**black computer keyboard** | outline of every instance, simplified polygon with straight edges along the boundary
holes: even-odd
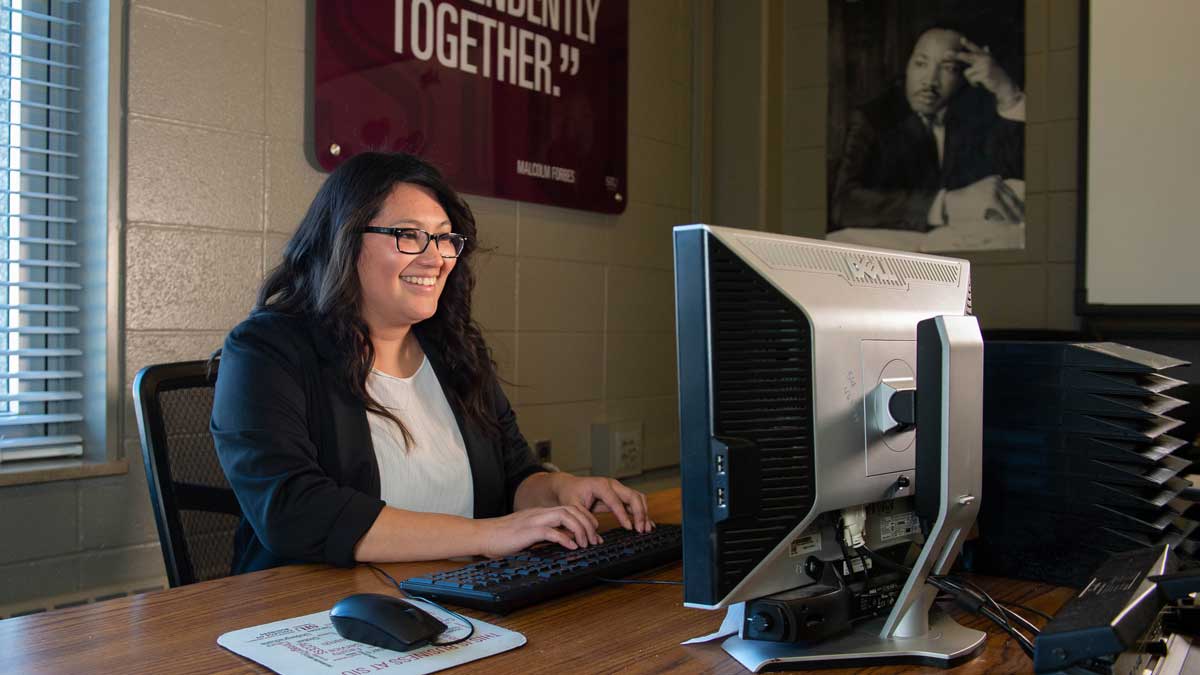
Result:
[[[572,551],[555,544],[543,545],[503,558],[478,562],[461,568],[404,580],[399,586],[414,595],[497,613],[504,613],[591,586],[606,578],[619,578],[681,559],[682,531],[679,525],[658,524],[652,532],[641,534],[623,528],[602,532],[603,543]]]

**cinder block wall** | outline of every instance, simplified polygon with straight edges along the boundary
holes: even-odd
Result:
[[[1029,117],[1026,130],[1027,237],[1025,250],[950,254],[972,260],[974,309],[985,329],[1036,329],[1075,330],[1079,324],[1073,308],[1075,283],[1076,195],[1078,172],[1079,3],[1072,0],[1026,0],[1026,75]],[[829,0],[789,0],[783,4],[785,18],[784,39],[785,80],[783,109],[783,231],[801,236],[824,236],[826,217],[827,28]]]
[[[124,226],[124,451],[131,469],[123,476],[0,489],[0,564],[0,607],[92,589],[157,583],[163,573],[128,392],[134,373],[146,364],[207,357],[249,310],[265,270],[269,270],[324,177],[304,157],[305,0],[133,0],[128,13],[127,147]],[[625,214],[610,216],[467,195],[478,216],[481,240],[496,250],[480,262],[476,311],[499,360],[526,437],[553,441],[555,462],[567,470],[590,470],[589,424],[598,421],[642,421],[647,469],[678,463],[670,227],[691,220],[691,3],[684,0],[630,1],[629,200]]]

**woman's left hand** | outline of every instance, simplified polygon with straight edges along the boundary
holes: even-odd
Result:
[[[645,495],[622,484],[614,479],[602,477],[580,477],[558,474],[563,480],[559,483],[555,494],[560,505],[577,505],[589,511],[602,512],[607,511],[612,512],[623,527],[641,532],[649,532],[655,525],[649,517]]]

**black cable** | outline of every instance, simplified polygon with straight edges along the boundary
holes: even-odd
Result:
[[[986,603],[990,605],[1002,616],[1006,618],[1005,624],[1009,616],[1015,617],[1022,626],[1029,630],[1036,636],[1039,629],[1023,617],[1002,605],[976,584],[965,580],[960,580],[954,577],[939,577],[931,575],[926,579],[943,579],[963,589],[967,589],[983,598]],[[860,548],[865,551],[879,564],[900,572],[911,573],[911,568],[897,563],[874,551],[864,544]],[[1049,617],[1043,613],[1031,610],[1040,615]]]
[[[598,582],[617,584],[637,584],[660,585],[683,585],[682,581],[659,580],[647,579],[614,579],[597,577],[595,578]]]
[[[1014,639],[1026,654],[1033,657],[1033,645],[1031,640],[1015,628],[1009,620],[1010,616],[1036,637],[1038,629],[1018,614],[1004,607],[982,589],[971,582],[933,575],[926,575],[926,581],[937,588],[954,596],[956,603],[965,610],[983,615],[998,626]],[[872,550],[864,543],[860,548],[879,564],[897,571],[911,574],[912,569],[891,560]]]
[[[986,593],[980,594],[975,591],[964,587],[944,577],[930,576],[927,581],[939,589],[952,593],[955,597],[956,604],[969,612],[979,614],[990,620],[1014,639],[1026,654],[1032,657],[1033,653],[1033,645],[1030,639],[1013,627],[1008,619],[1008,615],[1001,606],[999,614],[993,607],[997,604]]]
[[[1040,629],[1029,621],[1024,617],[1009,608],[1002,605],[1002,608],[1010,619],[1017,621],[1023,629],[1030,633],[1035,639],[1040,632]]]
[[[1014,639],[1028,655],[1032,658],[1034,646],[1030,638],[1019,632],[1010,622],[1010,618],[1014,619],[1036,639],[1038,628],[1018,614],[1002,606],[984,590],[971,582],[947,577],[936,577],[938,584],[944,584],[949,588],[957,589],[959,592],[976,596],[970,606],[978,607],[977,612],[993,621]],[[960,602],[960,606],[965,606]]]
[[[1054,617],[1045,612],[1038,610],[1035,608],[1022,604],[1014,602],[1002,601],[1002,604],[1011,607],[1023,610],[1049,621],[1053,620]]]
[[[407,592],[402,589],[397,581],[386,571],[372,563],[366,563],[367,567],[384,576],[388,581],[394,585],[399,593],[405,597],[409,597]]]
[[[962,592],[968,592],[982,599],[984,604],[1003,620],[1004,625],[1011,628],[1011,623],[1008,618],[1011,612],[1003,607],[996,601],[985,591],[972,583],[952,577],[951,576],[938,577],[943,581],[957,588]],[[1034,634],[1036,635],[1037,630],[1034,626]]]
[[[952,580],[980,594],[986,598],[992,606],[1000,610],[1007,616],[1016,620],[1026,630],[1035,638],[1039,633],[1040,629],[1016,612],[993,599],[989,594],[976,584],[968,580],[953,578]]]
[[[1032,642],[1024,635],[1011,626],[1005,618],[997,616],[990,607],[983,607],[980,613],[1002,627],[1018,644],[1027,655],[1032,658],[1034,654],[1034,647]]]
[[[940,577],[928,576],[926,582],[943,592],[948,593],[953,597],[956,604],[966,611],[972,614],[978,614],[988,603],[983,597],[973,592],[964,590]]]
[[[468,632],[462,637],[446,642],[432,642],[428,643],[435,646],[447,646],[461,643],[472,637],[475,631],[475,624],[468,618],[429,599],[414,595],[404,591],[394,577],[381,568],[371,563],[366,563],[367,567],[381,574],[389,580],[400,595],[406,598],[420,601],[432,606],[456,618],[468,627]]]
[[[989,595],[977,586],[956,578],[947,575],[935,577],[943,583],[947,584],[952,588],[956,589],[960,592],[969,593],[981,600],[982,604],[990,607],[1001,616],[1006,616],[1004,609]]]
[[[891,560],[885,556],[872,550],[864,543],[859,548],[866,552],[871,559],[882,566],[891,570],[908,574],[912,572],[911,568]]]

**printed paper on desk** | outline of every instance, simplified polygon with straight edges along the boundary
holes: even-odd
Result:
[[[414,675],[430,673],[513,649],[526,643],[524,635],[472,618],[476,631],[470,639],[458,644],[446,646],[429,645],[409,652],[398,652],[348,640],[340,636],[332,625],[328,612],[324,611],[300,617],[234,631],[221,635],[217,641],[220,646],[256,662],[281,675],[329,674],[336,675],[373,673],[386,668],[390,672]],[[447,642],[461,637],[469,630],[461,621],[433,607],[423,607],[449,627],[436,641]]]

